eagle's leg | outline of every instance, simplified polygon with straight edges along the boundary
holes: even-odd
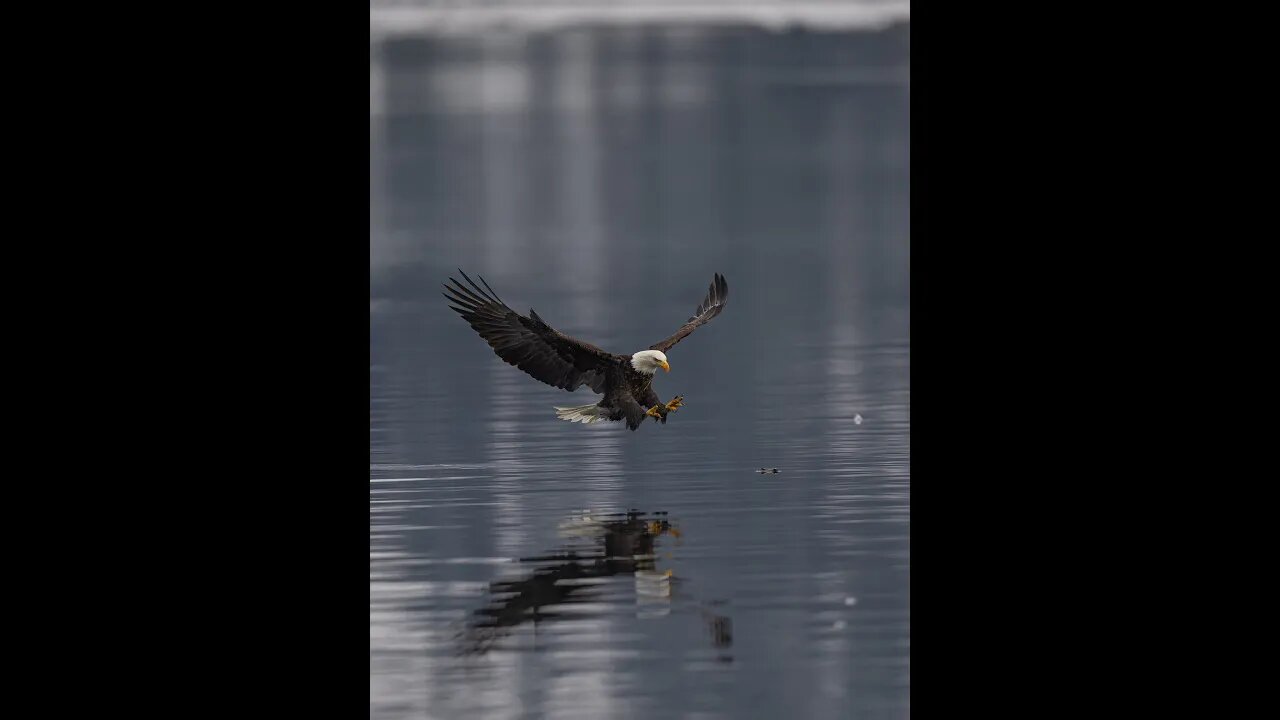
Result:
[[[667,414],[674,411],[683,405],[683,396],[677,396],[668,403],[664,404],[659,403],[650,408],[646,411],[646,415],[654,418],[665,424]]]

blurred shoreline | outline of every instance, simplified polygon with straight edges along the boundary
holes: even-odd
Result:
[[[677,3],[631,0],[624,2],[562,2],[550,4],[510,1],[481,5],[461,5],[434,0],[398,1],[379,0],[370,6],[370,42],[409,35],[450,35],[492,31],[535,32],[581,27],[649,25],[710,26],[748,26],[777,31],[800,29],[815,31],[879,30],[910,20],[910,1],[888,0],[854,2],[748,3],[704,0],[694,3]]]

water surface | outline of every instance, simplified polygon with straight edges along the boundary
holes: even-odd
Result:
[[[748,29],[629,28],[383,41],[371,47],[370,630],[371,718],[546,717],[909,717],[909,96],[906,28],[873,33],[774,34]],[[731,297],[726,312],[675,347],[656,387],[664,400],[681,393],[687,402],[664,426],[578,425],[556,420],[552,407],[589,402],[589,390],[571,394],[542,385],[500,361],[440,297],[440,284],[459,267],[483,275],[506,301],[522,313],[532,306],[555,328],[617,352],[634,352],[671,333],[693,312],[715,271],[727,276]]]

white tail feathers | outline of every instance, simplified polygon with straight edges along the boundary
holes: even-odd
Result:
[[[555,409],[558,418],[572,422],[593,423],[604,419],[601,414],[601,408],[595,404],[588,404],[586,405],[566,408],[556,407]]]

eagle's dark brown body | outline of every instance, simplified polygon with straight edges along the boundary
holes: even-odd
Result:
[[[503,303],[482,278],[483,289],[462,272],[470,288],[451,278],[453,284],[445,286],[451,305],[491,347],[498,356],[541,382],[570,391],[585,385],[604,396],[596,405],[595,419],[624,420],[631,430],[636,430],[648,415],[665,423],[668,412],[679,407],[682,397],[663,405],[653,387],[653,375],[635,369],[631,356],[614,354],[556,331],[531,310],[528,317],[520,315]],[[717,273],[707,295],[693,316],[673,335],[651,346],[648,350],[658,351],[659,357],[694,330],[720,313],[727,299],[727,282]]]
[[[665,423],[668,411],[652,387],[654,376],[639,372],[632,368],[629,359],[624,357],[620,369],[621,379],[615,383],[607,383],[605,395],[599,403],[600,407],[610,411],[606,417],[613,421],[625,419],[629,428],[633,430],[645,419],[647,409],[656,407],[661,415],[660,422]]]

